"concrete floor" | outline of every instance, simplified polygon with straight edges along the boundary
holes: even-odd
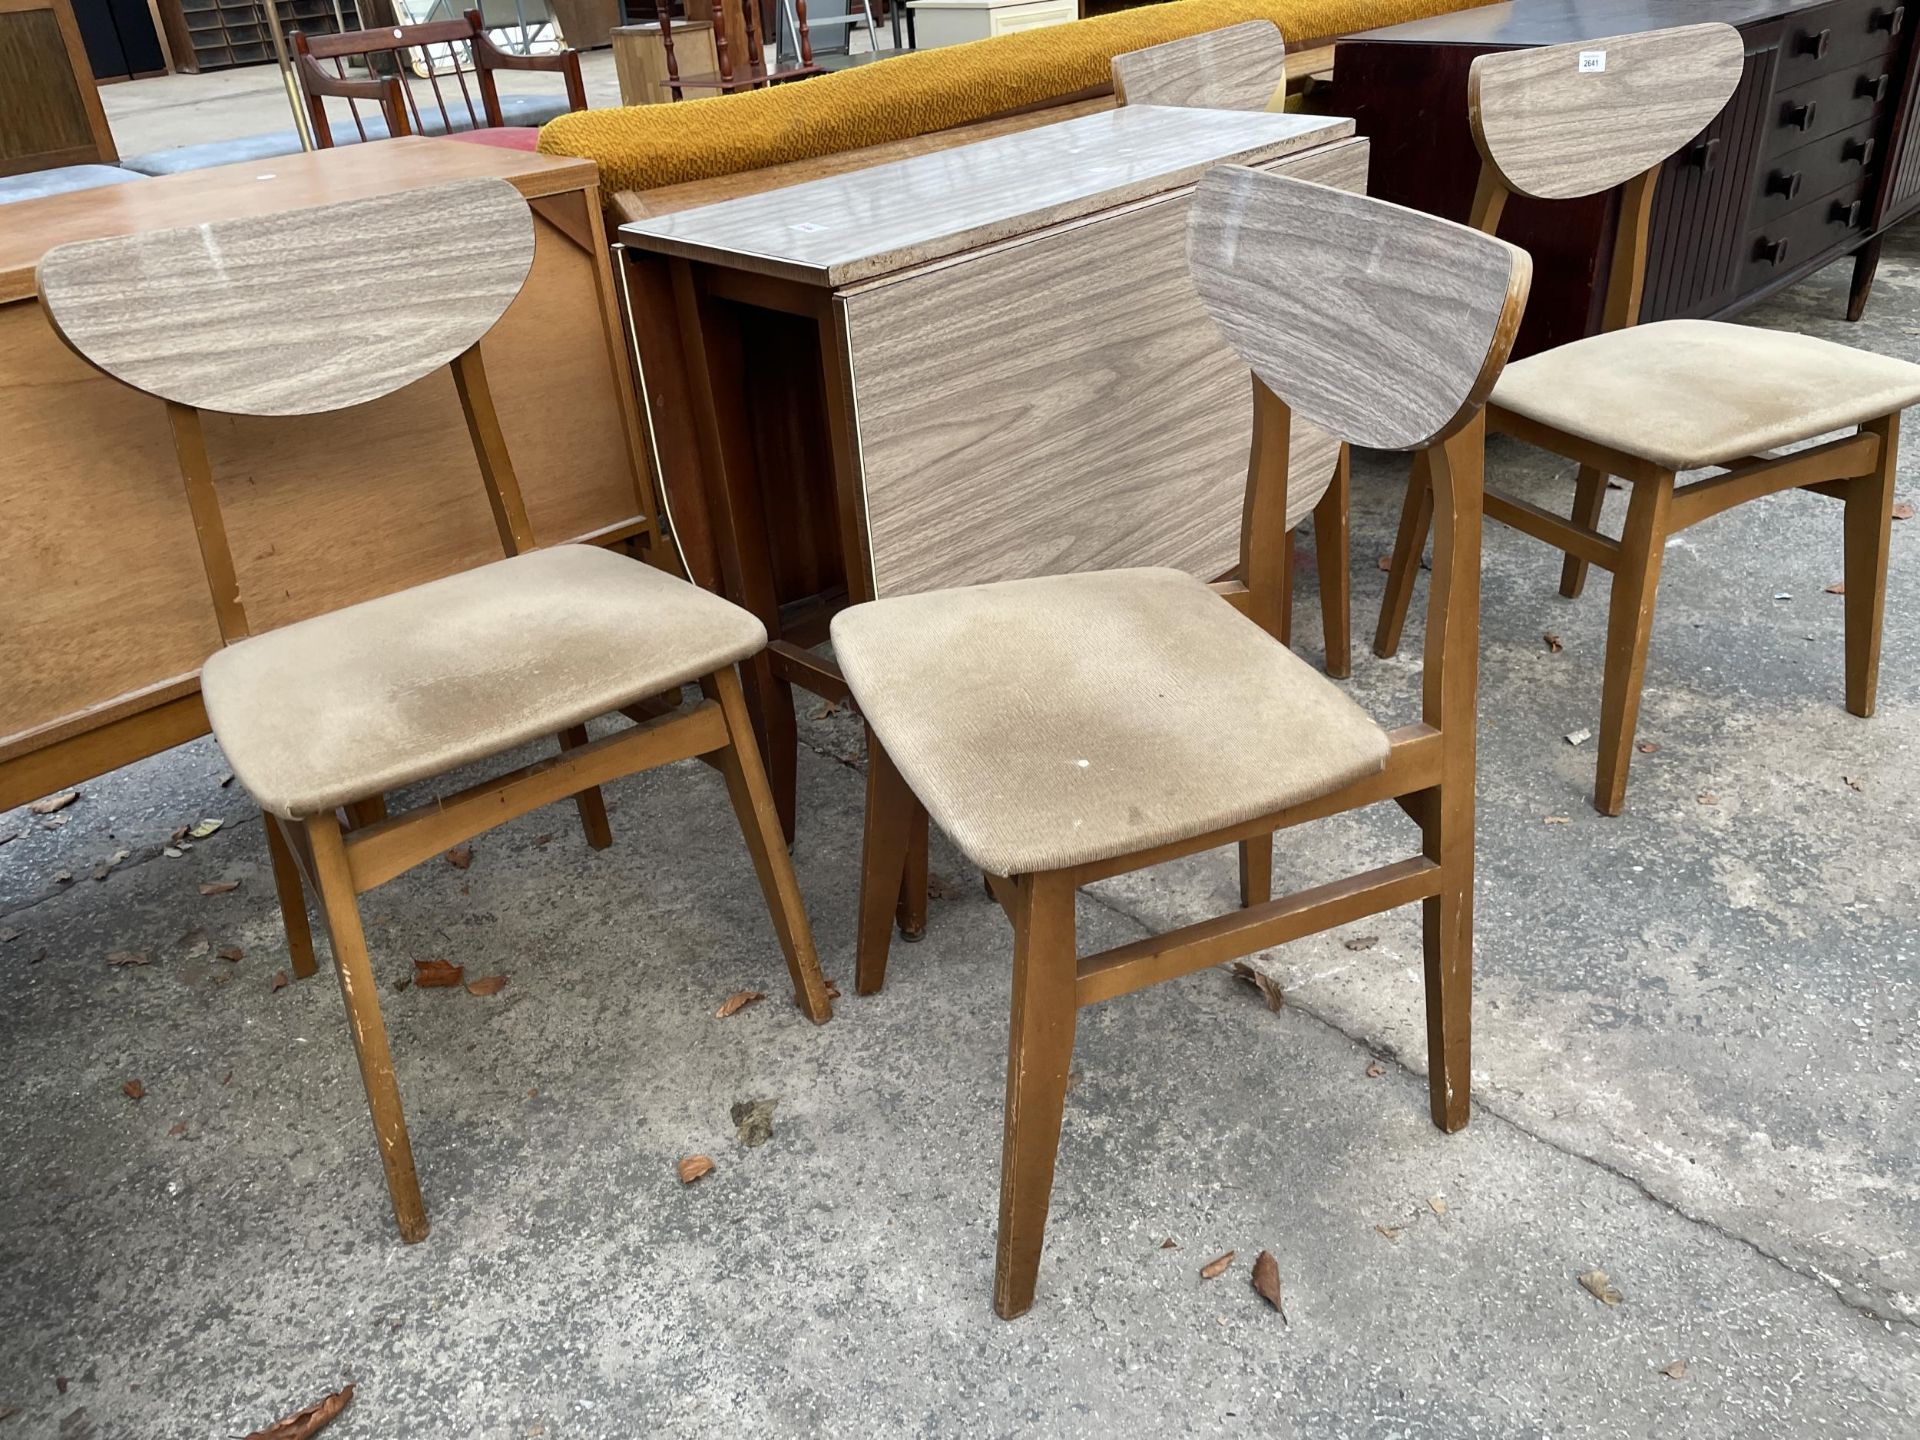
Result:
[[[942,889],[925,942],[898,949],[890,988],[814,1029],[786,1003],[782,966],[716,777],[693,763],[611,787],[617,845],[593,855],[561,806],[482,837],[468,871],[434,863],[368,898],[369,930],[383,984],[432,956],[511,978],[497,998],[410,989],[382,993],[434,1231],[415,1248],[395,1236],[335,985],[273,982],[287,962],[258,823],[208,741],[94,781],[57,817],[0,817],[0,1045],[10,1083],[0,1092],[0,1436],[209,1437],[238,1435],[354,1381],[359,1394],[331,1437],[745,1434],[1910,1437],[1920,1432],[1920,927],[1912,782],[1920,745],[1920,521],[1896,525],[1879,716],[1862,722],[1842,710],[1839,508],[1795,494],[1732,512],[1669,545],[1641,735],[1625,817],[1588,809],[1593,750],[1562,738],[1596,722],[1608,582],[1561,601],[1553,553],[1497,526],[1486,535],[1474,1122],[1449,1138],[1427,1121],[1417,920],[1404,911],[1262,957],[1289,997],[1277,1016],[1222,971],[1207,971],[1085,1015],[1036,1310],[1011,1324],[990,1313],[1007,980],[1007,927],[953,852],[935,842]],[[807,719],[797,864],[827,969],[849,990],[862,782],[854,721]],[[1831,270],[1752,316],[1920,359],[1920,228],[1894,240],[1866,324],[1843,324],[1844,269]],[[1085,893],[1082,944],[1106,945],[1232,904],[1232,857],[1218,853]],[[1388,806],[1282,837],[1279,883],[1306,884],[1407,851],[1412,827]],[[1355,498],[1356,629],[1371,633],[1402,466],[1362,456]],[[1390,724],[1417,714],[1418,618],[1399,660],[1357,655],[1353,694]],[[1565,467],[1502,443],[1491,466],[1507,486],[1564,505]],[[1290,1324],[1247,1288],[1251,1255],[1278,1257]],[[777,1100],[772,1141],[742,1146],[729,1107]],[[160,851],[177,825],[226,822],[177,859]],[[1609,1309],[1576,1282],[1598,1267],[1625,1296]],[[775,997],[721,1021],[714,1007],[742,987]],[[683,1189],[674,1162],[697,1151],[718,1169]],[[1197,1269],[1229,1248],[1241,1258],[1212,1283]],[[1920,498],[1913,446],[1900,489]]]

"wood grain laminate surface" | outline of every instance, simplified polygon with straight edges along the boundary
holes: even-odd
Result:
[[[1190,184],[1208,168],[1224,162],[1255,164],[1352,135],[1351,120],[1317,116],[1132,106],[622,227],[619,237],[636,247],[833,288],[944,258]]]
[[[1241,167],[1220,167],[1200,181],[1188,234],[1194,285],[1229,343],[1288,406],[1349,443],[1399,451],[1428,445],[1483,400],[1504,361],[1531,274],[1530,257],[1508,243],[1435,217]],[[1327,236],[1341,236],[1347,243],[1329,246]]]
[[[1592,41],[1482,55],[1472,63],[1468,89],[1469,121],[1481,152],[1514,191],[1547,199],[1571,199],[1610,189],[1660,163],[1703,130],[1725,105],[1743,75],[1745,45],[1738,31],[1724,24],[1701,24]]]
[[[278,212],[476,177],[503,178],[529,200],[597,185],[597,168],[591,161],[550,157],[437,138],[412,136],[218,167],[10,204],[0,227],[0,305],[35,296],[35,266],[49,249],[71,242]]]
[[[40,295],[49,320],[78,354],[131,387],[181,403],[228,414],[279,416],[320,414],[377,399],[444,366],[488,332],[519,293],[534,258],[534,227],[526,201],[499,179],[474,179],[322,206],[68,244],[48,252],[38,267]]]
[[[1070,223],[973,256],[861,286],[845,295],[873,576],[878,596],[1027,576],[1123,566],[1170,565],[1211,580],[1237,564],[1252,400],[1248,373],[1209,320],[1188,276],[1185,235],[1192,188],[1188,187],[1115,213]],[[1303,422],[1296,426],[1289,475],[1289,518],[1297,522],[1327,489],[1337,452],[1332,439]],[[1287,174],[1353,190],[1364,189],[1367,145],[1350,140],[1272,163]]]
[[[1286,86],[1286,45],[1279,28],[1270,21],[1258,19],[1116,56],[1110,61],[1115,90],[1121,104],[1265,111]]]

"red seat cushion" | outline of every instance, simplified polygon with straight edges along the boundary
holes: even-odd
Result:
[[[539,127],[498,127],[456,132],[444,138],[514,150],[533,152],[537,150]]]

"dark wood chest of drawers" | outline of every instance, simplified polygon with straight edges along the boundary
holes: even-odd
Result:
[[[1744,77],[1721,115],[1664,167],[1655,200],[1642,320],[1726,315],[1845,256],[1855,257],[1852,315],[1864,305],[1882,232],[1920,206],[1920,139],[1914,135],[1920,0],[1520,0],[1343,38],[1338,44],[1333,85],[1316,106],[1353,117],[1374,145],[1369,191],[1383,198],[1464,221],[1480,164],[1466,120],[1467,73],[1474,57],[1487,51],[1572,42],[1702,21],[1723,21],[1740,29],[1747,51]],[[1561,344],[1599,330],[1617,197],[1607,194],[1579,201],[1537,202],[1515,197],[1500,233],[1535,253],[1535,284],[1516,354]]]

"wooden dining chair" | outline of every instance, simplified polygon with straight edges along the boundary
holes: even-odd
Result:
[[[686,90],[724,94],[763,88],[826,73],[814,60],[805,0],[795,0],[798,59],[796,65],[770,69],[767,64],[758,0],[713,0],[713,36],[717,71],[681,74],[674,46],[669,0],[654,0],[667,73],[666,85],[673,101],[684,99]],[[735,56],[729,34],[740,38],[745,54]]]
[[[1254,110],[1281,109],[1286,95],[1286,50],[1283,36],[1274,22],[1258,19],[1114,56],[1110,64],[1118,104],[1187,108]],[[1291,644],[1296,537],[1298,527],[1312,517],[1327,673],[1340,679],[1351,675],[1349,501],[1349,458],[1345,447],[1297,415],[1290,435],[1287,519],[1288,541],[1282,557],[1280,635]]]
[[[358,109],[363,100],[377,105],[384,132],[377,126],[371,138],[472,131],[532,122],[518,118],[509,120],[498,93],[496,71],[548,72],[561,76],[571,112],[588,109],[578,52],[570,48],[544,55],[512,53],[499,48],[485,31],[479,9],[469,9],[457,19],[314,35],[296,28],[289,32],[299,84],[317,145],[327,149],[337,144],[325,99],[344,99],[358,140],[369,139],[368,120]],[[415,74],[409,52],[416,52],[425,62],[424,83],[432,100],[423,110],[420,77]],[[368,71],[364,79],[348,75],[348,61]]]
[[[1497,491],[1486,495],[1486,514],[1566,552],[1559,593],[1577,598],[1591,563],[1613,573],[1593,805],[1611,816],[1623,808],[1664,550],[1671,536],[1741,503],[1796,488],[1843,501],[1846,707],[1863,718],[1875,709],[1900,409],[1920,400],[1920,367],[1808,336],[1724,322],[1672,320],[1636,325],[1641,310],[1652,198],[1662,162],[1714,119],[1743,72],[1743,41],[1729,25],[1704,24],[1564,45],[1482,55],[1469,70],[1469,119],[1484,161],[1470,223],[1493,234],[1509,193],[1564,200],[1622,187],[1602,333],[1517,361],[1506,369],[1488,405],[1488,427],[1578,462],[1570,519]],[[1409,483],[1374,647],[1382,657],[1395,653],[1426,534],[1430,485],[1416,462]],[[1617,540],[1597,528],[1610,475],[1631,487],[1622,533]],[[1789,454],[1773,453],[1843,428],[1853,432]],[[1715,471],[1679,485],[1681,472]]]
[[[859,993],[881,989],[910,823],[921,808],[982,871],[1013,924],[1013,981],[994,1305],[1009,1319],[1032,1305],[1079,1008],[1417,900],[1422,904],[1432,1118],[1448,1132],[1468,1122],[1476,670],[1483,404],[1511,344],[1531,273],[1525,252],[1458,225],[1351,194],[1241,167],[1221,167],[1200,181],[1188,224],[1193,282],[1227,341],[1252,370],[1257,409],[1242,537],[1242,580],[1210,586],[1179,571],[1151,569],[1082,573],[886,599],[845,609],[831,621],[835,653],[868,724],[869,769],[857,946]],[[1346,443],[1423,451],[1434,479],[1438,533],[1420,722],[1387,732],[1276,638],[1290,427],[1300,415]],[[1234,843],[1242,847],[1243,909],[1082,958],[1076,953],[1075,893],[1090,882]],[[1274,831],[1391,799],[1419,826],[1419,854],[1277,899],[1269,891]]]
[[[293,211],[60,245],[39,262],[38,285],[47,317],[81,358],[131,387],[164,400],[224,647],[206,660],[200,680],[210,724],[235,774],[264,812],[295,975],[315,972],[303,878],[325,921],[399,1231],[411,1243],[428,1229],[356,897],[468,839],[556,800],[579,796],[590,837],[607,838],[598,785],[672,761],[701,756],[722,771],[803,1011],[817,1023],[829,1019],[830,1005],[734,667],[765,646],[764,628],[749,612],[651,566],[591,545],[537,548],[482,364],[481,341],[520,291],[532,261],[535,233],[525,201],[505,182],[483,178]],[[223,482],[211,466],[202,413],[281,418],[344,411],[449,369],[506,559],[256,635],[242,593],[247,566],[227,540],[220,495]],[[553,735],[562,752],[344,832],[337,812]],[[589,740],[585,723],[698,681],[702,702]]]

